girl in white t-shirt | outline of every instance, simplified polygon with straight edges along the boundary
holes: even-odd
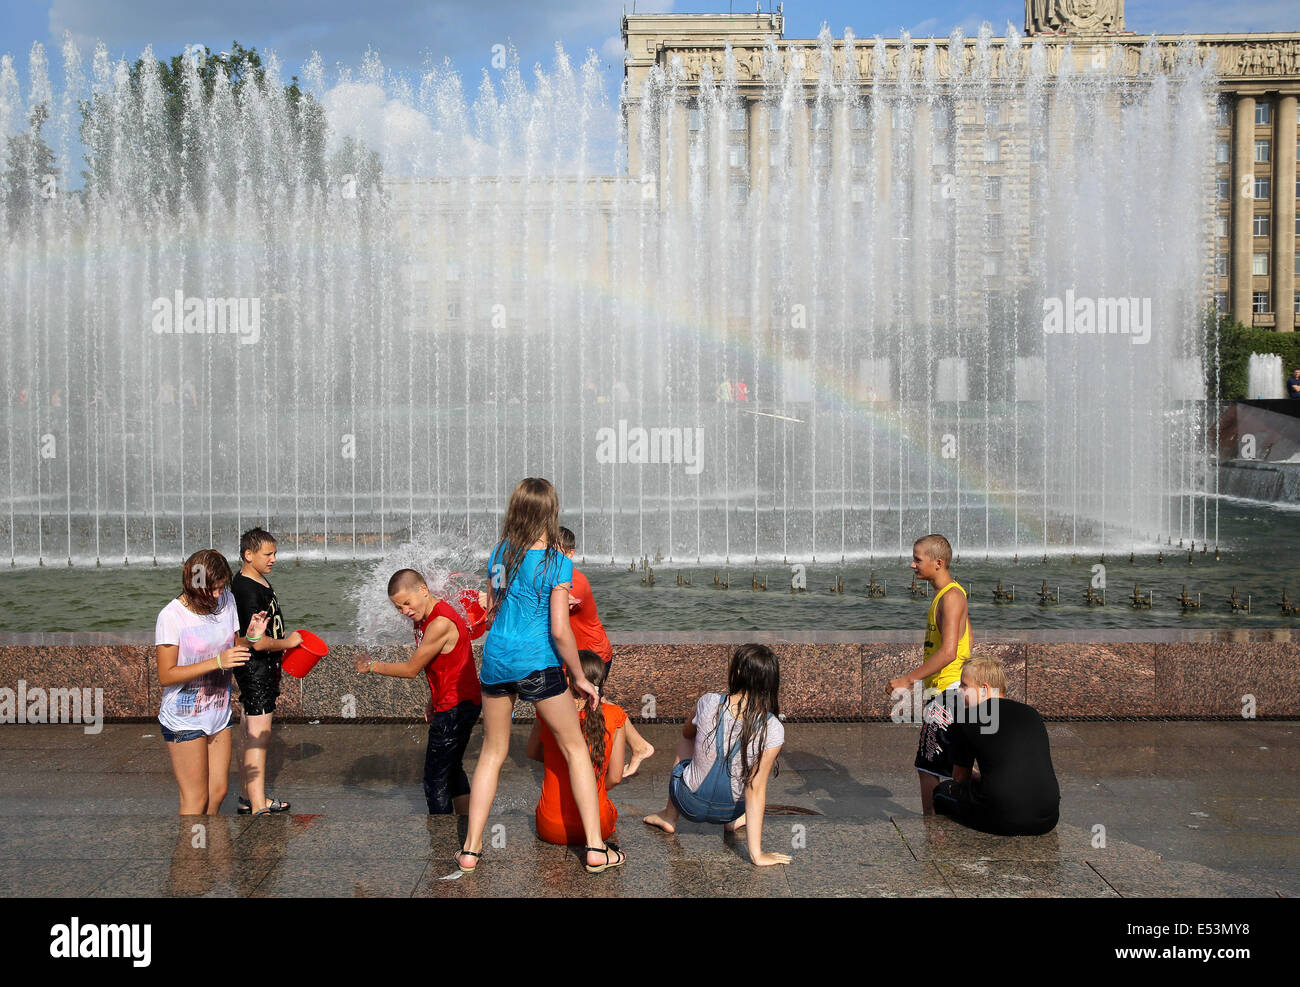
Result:
[[[234,600],[228,588],[233,575],[222,553],[209,549],[194,553],[185,561],[182,572],[182,593],[161,610],[156,623],[156,661],[162,692],[159,720],[180,792],[180,814],[216,814],[227,791],[231,751],[230,670],[249,661],[249,647],[237,644],[238,618]],[[255,640],[264,632],[267,615],[259,612],[250,621],[248,636]]]
[[[765,645],[749,644],[738,647],[730,662],[727,693],[709,693],[699,699],[693,719],[684,725],[669,783],[669,801],[662,811],[644,818],[645,823],[673,834],[680,815],[692,821],[724,824],[730,832],[746,826],[747,847],[754,865],[788,864],[791,858],[788,854],[763,852],[761,842],[767,783],[784,742],[784,728],[779,718],[779,666],[775,654]]]

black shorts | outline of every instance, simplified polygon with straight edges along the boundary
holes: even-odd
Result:
[[[245,717],[273,713],[281,686],[281,652],[269,652],[266,657],[255,651],[248,662],[232,670],[240,691],[239,698]]]
[[[934,697],[925,705],[922,715],[922,727],[914,766],[918,771],[936,776],[942,779],[952,778],[953,761],[947,728],[953,723],[955,703],[960,701],[958,690],[950,689]]]
[[[481,682],[481,691],[484,695],[495,696],[512,695],[523,701],[536,703],[560,694],[568,690],[569,686],[563,667],[556,665],[532,672],[522,680],[491,684]]]
[[[1022,817],[1009,815],[982,796],[980,779],[972,778],[962,782],[947,780],[940,783],[934,793],[934,807],[937,813],[951,817],[969,828],[996,835],[1015,836],[1043,835],[1052,831],[1058,823],[1060,813],[1056,809]]]

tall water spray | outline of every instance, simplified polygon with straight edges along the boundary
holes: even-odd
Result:
[[[209,93],[196,62],[183,62],[180,109],[172,105],[149,50],[139,74],[97,48],[88,79],[74,45],[63,46],[63,89],[56,90],[41,46],[32,48],[25,94],[9,56],[0,63],[0,121],[9,137],[0,214],[0,332],[4,332],[3,519],[11,561],[146,561],[233,542],[253,522],[277,532],[285,556],[373,555],[428,523],[438,538],[488,538],[514,482],[527,474],[551,477],[588,557],[832,559],[906,553],[914,536],[939,529],[966,553],[1128,548],[1170,535],[1212,539],[1202,325],[1212,196],[1213,78],[1190,47],[1171,60],[1151,45],[1134,66],[1117,46],[1078,65],[1069,48],[985,31],[976,38],[770,42],[763,53],[667,64],[611,108],[596,57],[575,66],[563,52],[527,81],[516,63],[484,75],[471,98],[454,68],[434,69],[412,83],[388,75],[377,57],[329,82],[314,59],[296,95],[273,57],[261,83],[235,86],[219,66]]]

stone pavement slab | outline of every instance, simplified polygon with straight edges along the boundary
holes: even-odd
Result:
[[[1049,724],[1062,794],[1061,823],[1045,837],[1006,838],[974,833],[946,819],[922,816],[913,759],[916,728],[885,723],[789,723],[781,770],[769,785],[764,848],[792,854],[790,866],[753,868],[743,836],[686,821],[672,837],[642,824],[641,817],[663,807],[678,725],[643,724],[658,754],[610,794],[621,815],[615,838],[628,854],[628,865],[595,878],[584,873],[579,852],[538,842],[532,822],[543,770],[521,753],[530,723],[517,722],[488,830],[488,847],[476,874],[460,876],[453,857],[464,835],[464,819],[426,816],[421,781],[425,727],[421,724],[278,725],[267,758],[271,792],[293,802],[292,814],[252,818],[233,815],[237,773],[219,817],[178,817],[174,779],[156,724],[109,724],[93,736],[74,726],[0,725],[0,894],[9,896],[278,897],[418,896],[423,897],[999,897],[1296,896],[1300,889],[1300,799],[1295,796],[1300,727],[1290,722],[1076,722]],[[466,757],[470,772],[482,740],[478,729]]]

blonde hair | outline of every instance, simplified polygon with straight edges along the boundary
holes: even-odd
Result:
[[[983,686],[997,690],[1005,695],[1007,688],[1006,668],[1001,658],[994,656],[980,656],[967,659],[963,665],[963,672],[969,672],[970,685],[976,688]]]
[[[932,560],[941,560],[950,567],[953,553],[949,542],[944,536],[937,534],[929,534],[915,541],[913,547]]]

